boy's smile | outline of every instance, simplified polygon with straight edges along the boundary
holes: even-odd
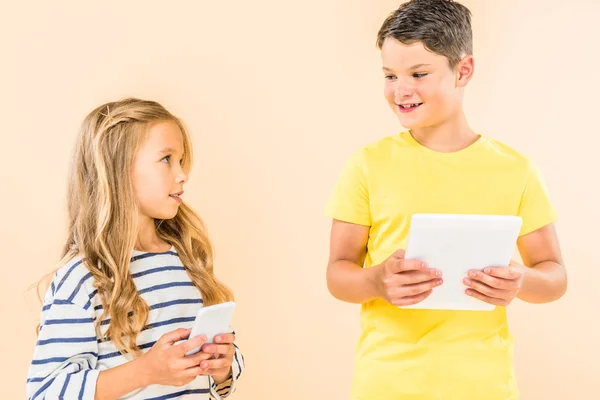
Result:
[[[439,125],[459,115],[462,108],[462,97],[463,87],[468,81],[472,72],[472,68],[465,74],[465,65],[472,67],[472,59],[466,58],[460,61],[456,68],[451,68],[446,57],[430,51],[420,42],[405,44],[389,36],[383,43],[381,53],[385,77],[384,94],[388,103],[399,119],[402,126],[409,129],[427,128]]]

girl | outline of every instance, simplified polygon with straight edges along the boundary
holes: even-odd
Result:
[[[234,333],[218,335],[215,344],[207,344],[195,355],[185,356],[188,351],[204,344],[204,336],[186,340],[199,307],[232,300],[232,292],[214,276],[211,246],[200,218],[182,201],[183,185],[187,182],[192,160],[191,143],[182,122],[157,103],[132,98],[99,106],[84,120],[77,143],[70,177],[68,207],[69,228],[60,268],[55,273],[44,299],[37,341],[27,380],[28,399],[114,399],[124,397],[130,399],[223,398],[232,393],[244,367],[243,357],[234,343]]]

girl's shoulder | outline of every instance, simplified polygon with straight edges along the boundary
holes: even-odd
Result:
[[[59,268],[54,275],[49,290],[48,295],[52,297],[54,302],[66,302],[80,305],[85,308],[89,303],[96,293],[94,286],[94,279],[85,263],[85,259],[79,255],[76,255]]]

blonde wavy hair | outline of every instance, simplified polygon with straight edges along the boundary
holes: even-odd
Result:
[[[75,148],[68,186],[68,237],[63,248],[59,265],[63,265],[78,255],[84,259],[84,263],[93,277],[103,305],[103,316],[97,320],[97,331],[100,337],[109,337],[122,354],[130,353],[136,356],[142,353],[136,343],[137,336],[146,324],[149,311],[149,306],[138,293],[129,269],[130,259],[138,234],[138,211],[131,178],[134,158],[151,125],[158,122],[171,121],[177,124],[183,136],[184,152],[182,163],[183,170],[188,174],[192,165],[192,150],[189,136],[182,122],[157,102],[130,98],[108,103],[95,108],[83,121]],[[204,305],[216,304],[234,299],[231,290],[216,278],[213,271],[213,251],[202,220],[188,205],[182,202],[175,217],[167,220],[155,220],[156,233],[161,239],[174,246],[191,280],[201,293]],[[111,320],[105,335],[100,335],[100,322],[109,315]],[[55,275],[56,270],[46,277]],[[38,284],[38,292],[43,279]]]

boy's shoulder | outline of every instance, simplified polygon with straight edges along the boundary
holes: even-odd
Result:
[[[401,144],[402,133],[398,134],[390,135],[384,137],[366,144],[361,147],[359,151],[365,154],[377,154],[382,152],[386,152],[396,148]]]
[[[515,167],[525,171],[529,170],[531,168],[535,168],[532,164],[531,159],[524,153],[501,141],[487,137],[482,136],[480,140],[483,140],[483,151],[485,156],[496,160],[509,166]]]
[[[501,141],[486,136],[482,136],[481,138],[489,148],[497,152],[502,155],[516,159],[521,160],[527,161],[528,157],[522,152]]]

